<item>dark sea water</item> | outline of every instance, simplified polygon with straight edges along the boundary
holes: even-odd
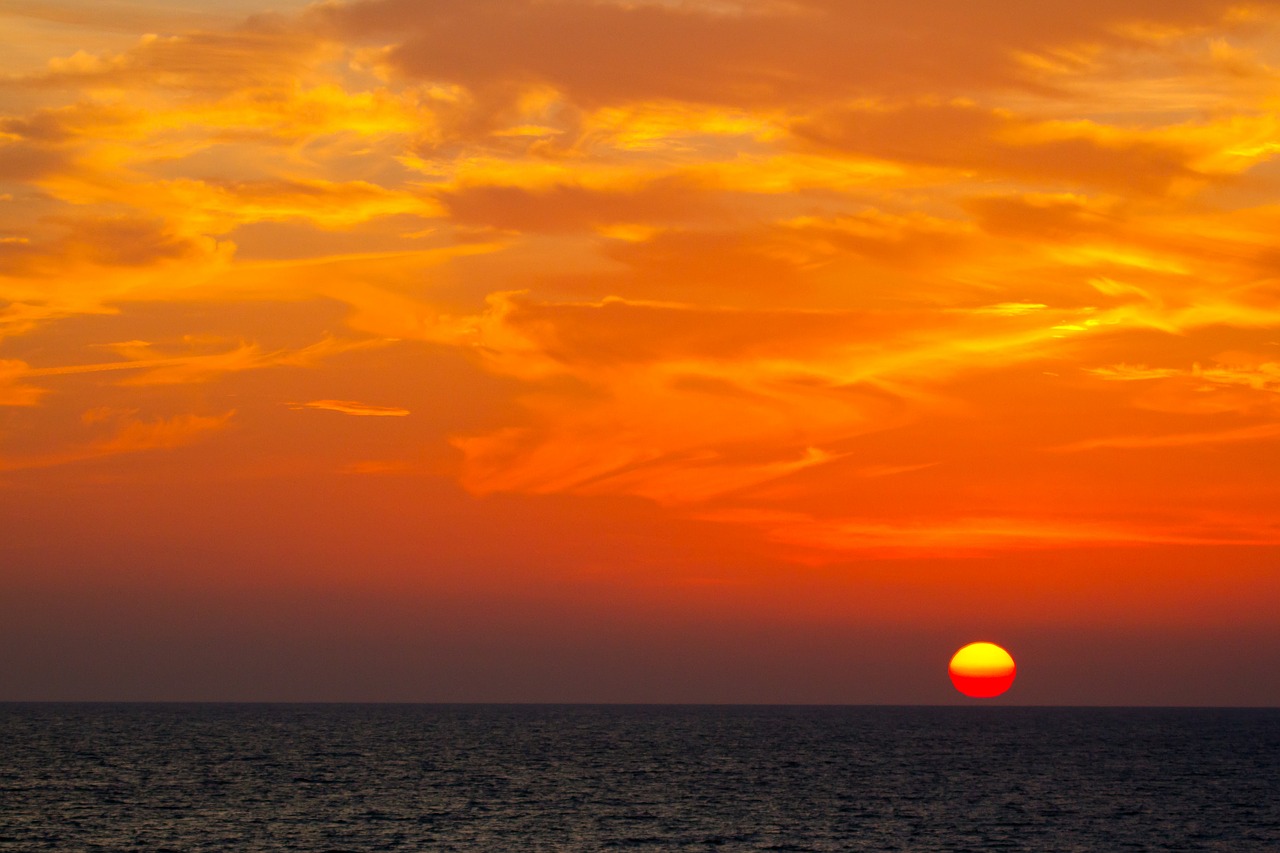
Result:
[[[821,707],[106,705],[0,705],[0,851],[566,851],[626,850],[876,851],[1280,851],[1280,710]]]

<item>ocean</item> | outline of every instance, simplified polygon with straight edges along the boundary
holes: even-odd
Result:
[[[729,706],[0,704],[0,850],[7,851],[835,851],[1280,851],[1280,710],[979,707],[807,707]]]

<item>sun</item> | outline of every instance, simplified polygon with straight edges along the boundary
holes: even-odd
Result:
[[[986,698],[998,696],[1006,692],[1012,684],[1016,675],[1016,665],[1011,655],[1000,646],[987,642],[973,642],[959,649],[950,661],[949,672],[951,679],[957,690],[969,697]]]

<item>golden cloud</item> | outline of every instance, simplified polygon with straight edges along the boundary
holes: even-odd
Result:
[[[46,431],[70,410],[153,411],[139,400],[192,410],[188,395],[237,392],[289,424],[322,432],[324,420],[284,416],[279,405],[359,416],[406,417],[410,409],[326,397],[340,387],[429,411],[466,411],[481,376],[501,402],[448,425],[456,476],[470,491],[628,495],[752,526],[798,548],[871,551],[1026,548],[1028,542],[1183,542],[1151,518],[1112,528],[1089,519],[1052,522],[1012,497],[967,516],[930,502],[987,480],[955,474],[987,442],[1017,457],[1024,473],[999,481],[1007,497],[1033,491],[1066,451],[1118,494],[1130,485],[1084,450],[1108,448],[1131,460],[1150,449],[1230,448],[1273,439],[1280,304],[1274,83],[1280,20],[1265,9],[1244,17],[1226,0],[860,4],[818,0],[752,4],[363,0],[138,41],[123,49],[53,55],[43,71],[10,75],[0,85],[0,397],[24,436]],[[178,445],[221,428],[228,417],[121,421],[116,436],[5,462],[10,470]],[[915,528],[889,511],[826,521],[809,503],[880,492],[927,515]],[[425,405],[407,352],[472,372],[446,406]],[[345,354],[385,347],[385,374],[353,381]],[[264,320],[273,303],[313,306],[296,326]],[[331,469],[374,472],[381,463],[341,459]],[[247,444],[277,453],[264,427]],[[1203,530],[1185,541],[1235,541]]]

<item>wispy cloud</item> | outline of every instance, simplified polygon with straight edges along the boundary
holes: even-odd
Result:
[[[1014,550],[1153,545],[1256,545],[1280,543],[1280,528],[1262,523],[1243,528],[1153,525],[1136,520],[1129,523],[1064,521],[1050,518],[1020,517],[967,517],[923,521],[913,524],[888,524],[865,519],[825,518],[799,513],[742,509],[707,512],[700,516],[706,520],[754,527],[771,541],[802,549],[800,559],[821,562],[848,559],[855,556],[879,558],[917,558],[923,556],[972,556]]]
[[[316,400],[303,403],[288,403],[289,407],[296,410],[302,410],[311,409],[336,412],[348,415],[368,417],[405,417],[412,413],[405,408],[373,405],[354,401],[332,400]]]
[[[1196,445],[1266,440],[1280,436],[1280,424],[1269,423],[1245,427],[1199,432],[1187,432],[1158,435],[1117,435],[1085,440],[1050,448],[1057,452],[1076,452],[1106,448],[1122,448],[1139,449],[1184,447]]]
[[[107,457],[156,450],[167,450],[194,444],[210,434],[226,428],[235,414],[234,410],[216,416],[180,415],[172,418],[147,421],[126,417],[121,420],[114,434],[88,443],[48,453],[28,456],[0,456],[0,471],[12,471],[50,467],[82,462]]]
[[[129,386],[170,385],[209,381],[227,374],[276,367],[304,367],[314,365],[324,358],[345,352],[381,346],[386,342],[368,340],[344,341],[328,338],[296,350],[263,351],[257,344],[241,343],[230,350],[182,355],[168,355],[145,340],[105,345],[105,347],[130,357],[123,361],[95,362],[36,368],[22,365],[22,370],[12,372],[14,377],[52,377],[111,372],[141,372],[123,381]]]

